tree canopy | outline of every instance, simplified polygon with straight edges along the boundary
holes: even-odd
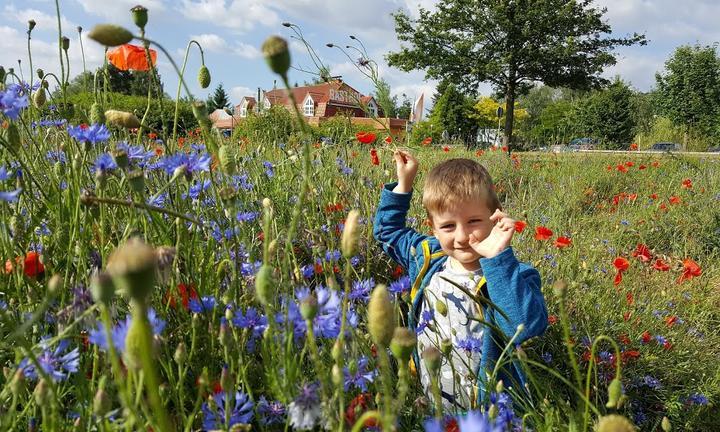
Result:
[[[536,81],[550,86],[583,89],[593,88],[608,82],[599,75],[605,67],[615,64],[614,47],[645,43],[645,36],[636,33],[625,37],[611,37],[611,26],[602,20],[606,9],[592,8],[592,0],[441,0],[433,13],[420,7],[418,19],[412,19],[402,11],[394,14],[397,37],[403,44],[400,50],[387,55],[388,63],[405,71],[420,69],[426,71],[427,78],[444,79],[453,83],[466,92],[476,94],[480,83],[487,82],[492,84],[497,92],[504,95],[506,112],[504,143],[509,144],[512,140],[515,98],[529,90]]]

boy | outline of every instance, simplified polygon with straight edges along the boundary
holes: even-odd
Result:
[[[515,228],[515,221],[503,213],[488,172],[479,163],[466,159],[450,159],[439,164],[428,174],[423,191],[423,201],[434,236],[426,236],[405,226],[406,216],[410,206],[412,187],[420,163],[408,152],[396,151],[394,155],[399,182],[385,185],[381,197],[373,228],[374,236],[382,245],[384,251],[407,271],[412,282],[409,323],[418,333],[418,352],[432,345],[441,350],[452,344],[451,354],[443,357],[439,380],[445,409],[456,412],[469,410],[482,400],[485,383],[507,342],[522,323],[525,328],[515,340],[515,344],[543,333],[547,325],[547,312],[540,286],[540,276],[536,269],[517,260],[510,245]],[[501,369],[499,376],[505,385],[517,389],[524,385],[524,375],[518,366],[512,364]],[[478,304],[448,279],[488,299],[504,313],[507,319],[494,308]],[[429,392],[430,380],[428,372],[416,353],[414,360],[424,388]],[[502,337],[482,322],[489,323],[503,331]]]

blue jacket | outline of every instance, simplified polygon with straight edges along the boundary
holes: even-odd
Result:
[[[494,258],[481,258],[480,263],[486,283],[482,290],[484,295],[508,316],[508,320],[487,305],[483,307],[484,320],[502,329],[503,336],[499,337],[489,329],[484,332],[478,388],[478,402],[483,401],[486,375],[491,374],[506,343],[515,333],[519,324],[524,324],[525,330],[514,343],[520,343],[532,337],[543,334],[548,322],[546,306],[541,290],[541,282],[539,272],[531,266],[517,260],[510,246]],[[422,234],[406,226],[406,216],[410,206],[412,193],[402,194],[391,192],[397,183],[390,183],[383,188],[374,222],[373,233],[376,240],[380,242],[384,251],[407,271],[412,282],[411,303],[408,319],[410,328],[415,328],[421,311],[423,292],[435,272],[441,270],[446,258],[436,237]],[[525,377],[519,365],[514,365],[501,371],[499,378],[519,391],[516,385],[525,386]],[[418,357],[416,352],[415,359],[417,365]]]

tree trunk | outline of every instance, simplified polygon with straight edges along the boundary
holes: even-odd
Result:
[[[514,107],[516,88],[515,82],[511,78],[506,87],[505,99],[506,103],[505,112],[505,120],[503,141],[503,145],[507,147],[508,155],[511,153],[511,148],[513,128],[514,118]]]

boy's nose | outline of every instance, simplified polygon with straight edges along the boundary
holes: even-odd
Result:
[[[472,231],[467,228],[463,227],[459,227],[456,231],[455,239],[457,244],[458,243],[464,246],[469,240],[469,236],[471,232]]]

